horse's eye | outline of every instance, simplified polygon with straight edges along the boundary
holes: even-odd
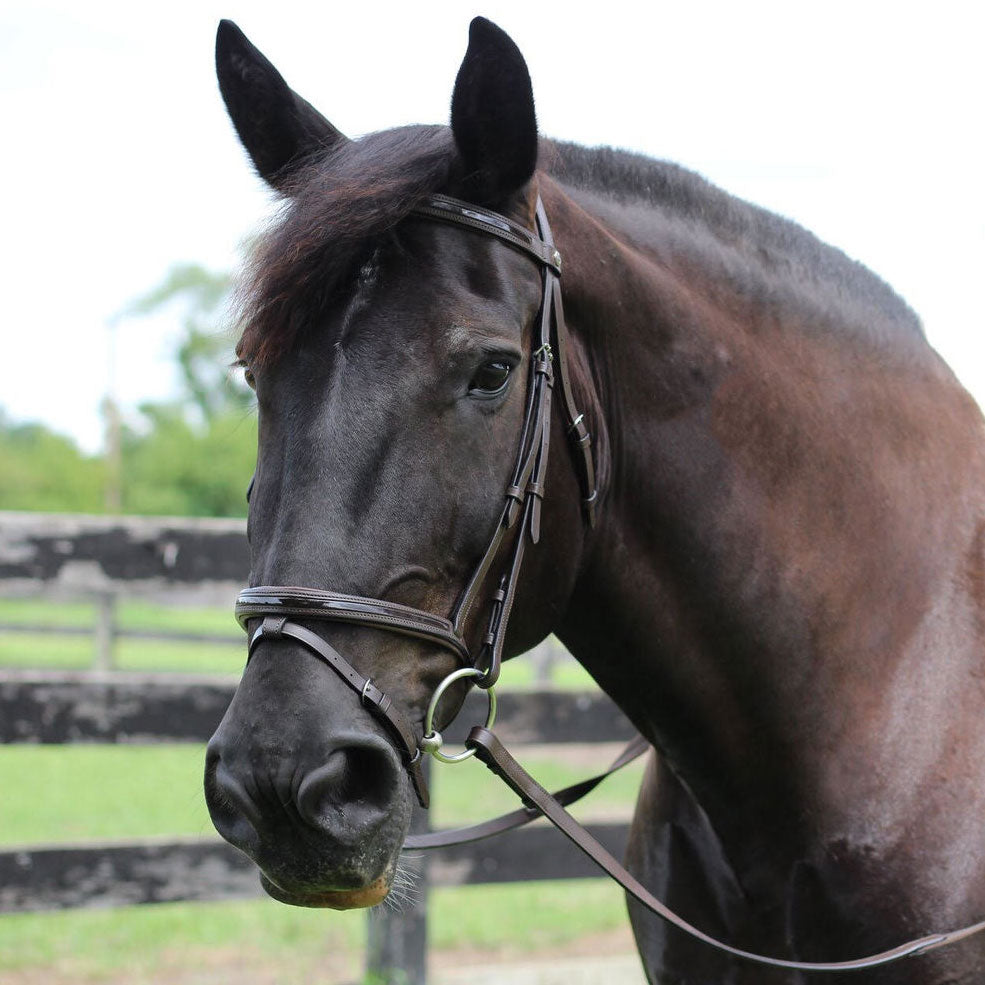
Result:
[[[243,358],[238,358],[233,365],[243,370],[243,377],[248,386],[255,390],[256,388],[256,382],[255,377],[249,366],[247,360]]]
[[[480,396],[487,396],[500,393],[505,387],[513,368],[511,364],[502,360],[493,360],[482,365],[473,377],[469,385],[470,392]]]

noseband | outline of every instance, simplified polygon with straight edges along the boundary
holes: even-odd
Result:
[[[440,752],[440,737],[431,726],[436,700],[452,680],[446,678],[436,691],[422,740],[398,712],[390,698],[354,668],[320,636],[294,620],[342,622],[384,630],[432,643],[451,651],[462,664],[455,679],[469,675],[475,685],[491,692],[499,676],[506,633],[527,541],[539,543],[552,417],[552,392],[559,381],[560,401],[580,478],[584,515],[589,527],[594,527],[598,497],[589,431],[574,402],[567,362],[567,343],[560,288],[561,259],[539,196],[536,205],[536,234],[500,214],[442,195],[431,196],[409,214],[413,217],[450,224],[499,239],[534,260],[542,274],[542,298],[531,339],[530,370],[525,409],[516,458],[493,535],[448,618],[384,600],[348,595],[327,590],[280,586],[244,588],[236,601],[236,617],[245,630],[252,619],[262,620],[250,636],[249,656],[262,641],[292,638],[329,665],[389,731],[397,745],[420,803],[426,808],[429,798],[422,767],[422,750],[447,760]],[[470,616],[480,603],[487,611],[486,630],[475,655],[463,636]],[[508,563],[489,591],[489,577],[511,531],[515,535]]]

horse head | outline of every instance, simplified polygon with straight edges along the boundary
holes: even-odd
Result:
[[[529,74],[515,44],[490,22],[476,18],[452,98],[451,127],[408,127],[349,140],[297,94],[233,24],[223,21],[217,39],[217,75],[232,121],[259,174],[284,198],[281,217],[256,249],[241,293],[244,331],[237,350],[259,406],[259,449],[249,511],[252,586],[277,586],[276,603],[304,629],[284,633],[255,592],[242,597],[239,615],[253,636],[249,665],[207,752],[206,795],[216,829],[259,864],[268,893],[291,904],[344,908],[377,904],[390,889],[416,794],[427,801],[417,764],[424,713],[437,686],[481,648],[489,612],[473,600],[501,577],[499,558],[528,537],[533,520],[504,534],[504,490],[518,482],[518,460],[552,485],[552,506],[542,521],[565,550],[538,550],[524,570],[524,579],[538,583],[537,606],[519,605],[500,649],[515,653],[547,635],[569,598],[584,537],[577,476],[557,453],[549,459],[531,417],[550,414],[550,402],[530,410],[537,375],[550,376],[550,345],[532,345],[546,298],[544,267],[556,263],[510,241],[536,225],[538,139]],[[343,622],[304,619],[312,593],[291,586],[331,589],[330,602],[347,613]],[[467,685],[455,681],[438,711],[438,727],[460,706]],[[457,222],[436,221],[426,213],[456,208]],[[430,635],[416,631],[430,613],[442,624]],[[539,532],[541,487],[530,500]],[[468,228],[485,221],[491,236]]]

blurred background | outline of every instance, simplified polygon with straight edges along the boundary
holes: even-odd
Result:
[[[246,246],[278,206],[251,170],[226,117],[213,75],[213,33],[221,16],[234,19],[295,87],[349,136],[411,122],[444,122],[472,15],[488,15],[516,39],[531,69],[541,131],[560,138],[631,149],[688,166],[733,193],[792,218],[879,273],[921,314],[930,340],[980,402],[985,397],[984,314],[978,298],[985,261],[985,150],[980,123],[984,75],[976,4],[744,3],[533,5],[516,0],[312,5],[231,0],[146,8],[124,2],[7,1],[0,9],[0,117],[4,122],[0,329],[5,357],[0,382],[0,511],[223,518],[242,518],[255,449],[255,412],[250,392],[229,368],[235,336],[227,299]],[[367,932],[362,915],[310,913],[255,900],[0,915],[0,979],[13,982],[344,982],[361,977]],[[137,747],[125,737],[114,744],[10,745],[0,751],[0,848],[132,838],[212,837],[200,788],[201,745],[169,742]],[[107,585],[31,591],[22,578],[0,601],[0,666],[10,672],[236,674],[244,656],[229,609],[208,592],[179,598]],[[538,955],[631,954],[620,894],[599,880],[434,890],[429,909],[435,981],[492,961],[536,961]],[[550,644],[538,658],[511,665],[512,686],[586,690],[590,682]],[[453,823],[497,809],[499,793],[457,775],[440,798],[439,823]],[[563,782],[606,756],[603,746],[530,755],[545,783]],[[628,816],[638,772],[589,805],[593,817]],[[160,527],[137,527],[132,537],[171,557]],[[9,512],[0,517],[0,546],[27,534]],[[60,535],[72,550],[103,527],[83,525]],[[463,914],[490,910],[510,916],[462,927]],[[639,981],[631,958],[625,981]]]

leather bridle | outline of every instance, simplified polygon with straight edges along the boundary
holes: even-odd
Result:
[[[249,660],[259,643],[290,638],[324,661],[382,723],[395,742],[422,808],[428,806],[429,796],[421,761],[426,752],[446,761],[464,759],[441,755],[441,737],[431,726],[438,700],[450,684],[465,678],[490,694],[490,712],[485,727],[473,727],[466,742],[467,755],[474,754],[521,797],[523,808],[469,828],[408,837],[404,848],[428,849],[474,841],[546,817],[647,909],[702,942],[733,956],[766,965],[804,971],[840,971],[861,970],[927,952],[985,930],[985,921],[951,932],[926,936],[872,956],[841,962],[799,962],[760,955],[727,945],[694,927],[653,896],[564,809],[612,773],[651,748],[641,736],[634,738],[606,772],[551,795],[523,770],[489,729],[495,712],[494,686],[499,676],[506,633],[527,541],[538,544],[551,430],[553,390],[560,383],[561,406],[578,471],[586,523],[595,526],[598,497],[590,434],[574,400],[567,360],[567,342],[560,287],[561,260],[540,197],[535,204],[536,234],[502,215],[443,195],[432,195],[410,212],[411,217],[443,222],[495,237],[534,260],[542,272],[542,298],[531,343],[530,373],[522,428],[514,465],[494,534],[448,618],[385,600],[301,587],[263,586],[244,589],[236,600],[236,618],[249,634]],[[439,646],[455,654],[462,666],[442,681],[431,700],[422,737],[400,714],[389,697],[320,636],[296,620],[340,622],[384,630]],[[481,603],[488,611],[485,633],[474,657],[464,635],[471,612]],[[486,585],[511,531],[514,537],[508,562],[491,592]]]
[[[291,638],[325,661],[383,723],[396,742],[420,803],[427,808],[429,799],[422,763],[422,743],[385,693],[361,674],[321,637],[294,620],[343,622],[380,629],[433,643],[453,652],[463,666],[473,669],[472,683],[491,691],[499,676],[505,638],[526,544],[539,542],[552,416],[551,396],[557,379],[560,383],[561,404],[580,473],[583,507],[588,525],[594,527],[598,495],[589,433],[582,414],[576,409],[567,366],[566,335],[559,283],[561,263],[540,198],[535,208],[539,236],[500,214],[442,195],[432,195],[412,211],[411,216],[455,225],[498,238],[533,259],[541,269],[542,297],[532,337],[530,375],[520,439],[502,511],[487,547],[448,618],[384,600],[291,586],[248,587],[239,594],[235,609],[237,619],[247,632],[251,620],[261,619],[250,635],[249,656],[262,641]],[[485,633],[474,657],[463,635],[471,613],[483,597],[488,613]],[[487,592],[488,577],[511,531],[514,536],[509,562],[491,590]],[[424,747],[430,754],[439,752],[434,732]]]

